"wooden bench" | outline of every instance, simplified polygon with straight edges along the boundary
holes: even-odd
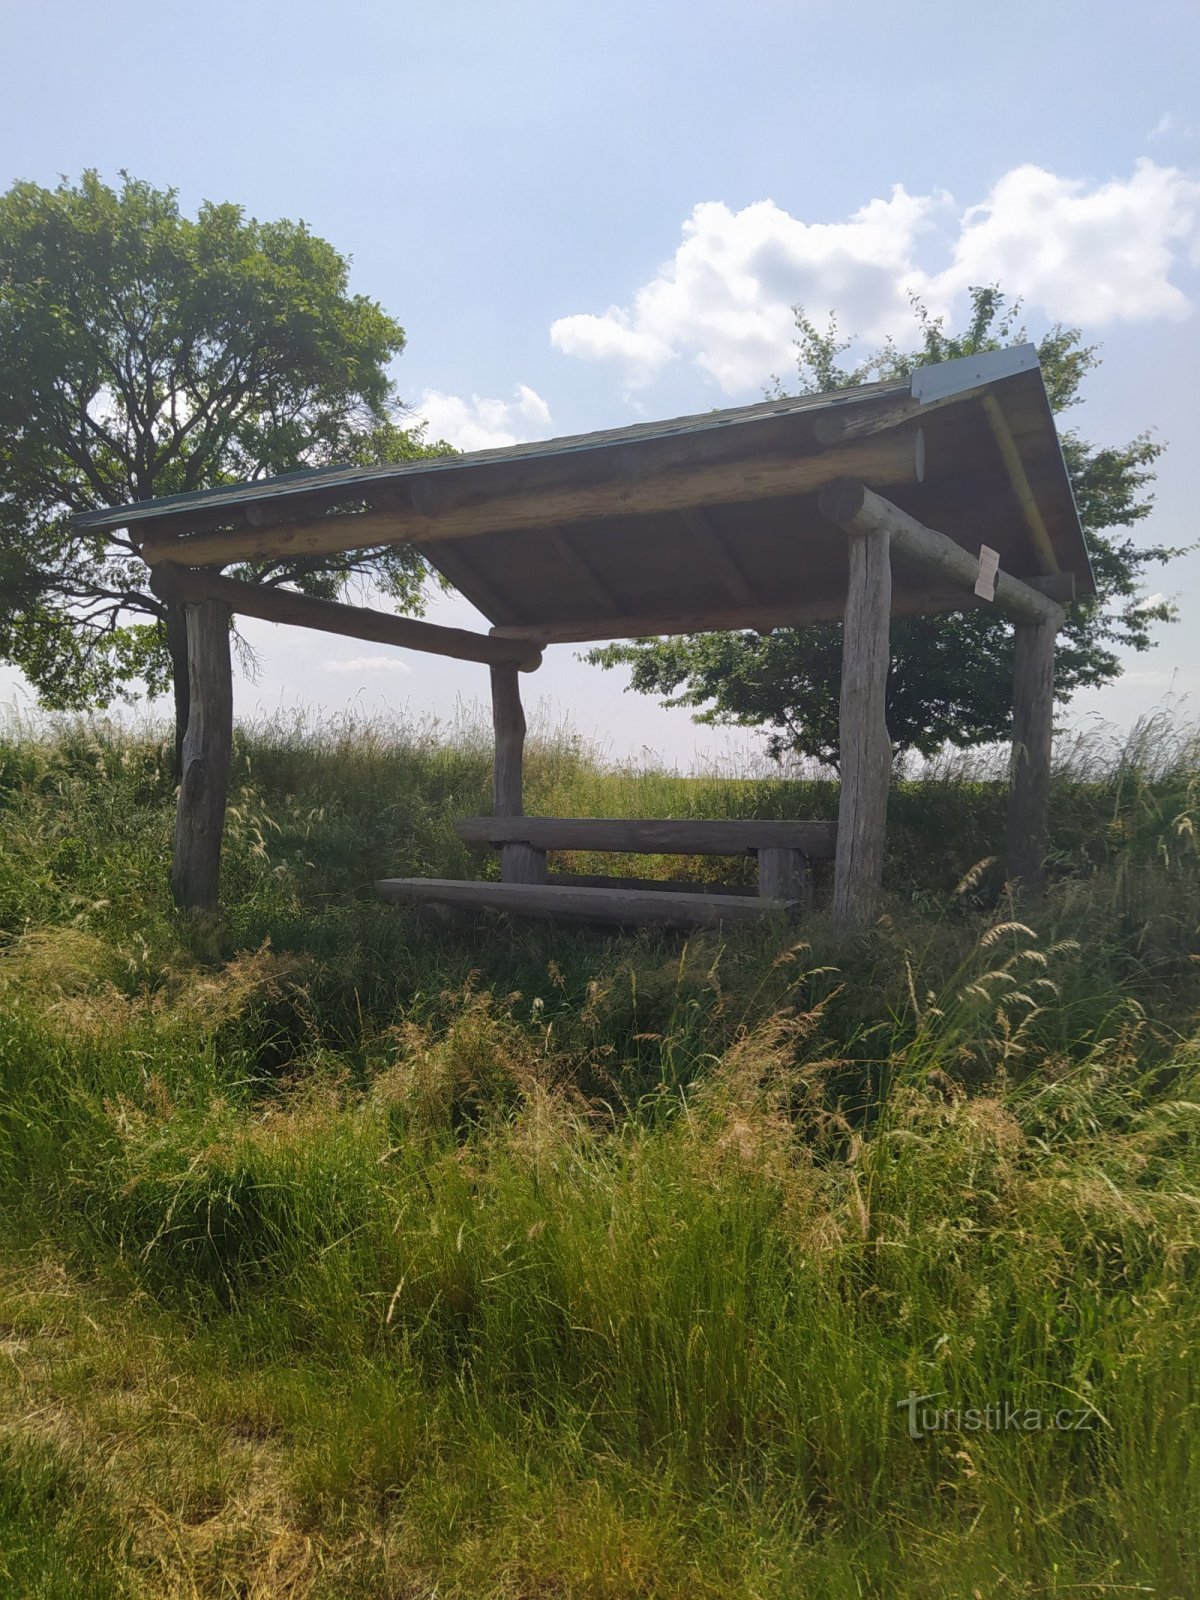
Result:
[[[472,849],[497,849],[501,858],[501,883],[435,879],[386,879],[376,885],[380,897],[392,902],[490,908],[540,916],[620,924],[663,923],[690,927],[753,918],[773,911],[794,912],[811,904],[811,860],[835,857],[837,824],[821,821],[558,818],[503,816],[459,819],[455,825],[459,837]],[[757,858],[759,883],[757,896],[739,886],[547,872],[547,851],[574,850],[628,854],[752,855]]]
[[[836,823],[828,822],[755,820],[554,818],[512,816],[459,819],[455,825],[460,838],[473,849],[494,848],[500,851],[502,882],[547,883],[563,886],[656,891],[666,887],[658,880],[609,878],[574,874],[548,874],[546,866],[547,851],[574,850],[628,854],[755,855],[758,865],[760,898],[807,902],[811,895],[811,858],[833,858],[836,848]],[[745,893],[727,886],[672,885],[672,892]]]

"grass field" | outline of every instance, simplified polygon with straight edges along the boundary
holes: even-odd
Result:
[[[1003,791],[986,770],[947,766],[893,793],[886,917],[866,938],[837,941],[822,918],[708,936],[616,936],[494,921],[444,927],[374,903],[369,884],[380,874],[466,875],[494,869],[459,848],[448,819],[486,809],[490,753],[483,739],[366,726],[239,733],[220,922],[184,925],[165,888],[173,792],[157,737],[76,727],[0,737],[0,1595],[75,1600],[127,1597],[899,1597],[903,1600],[1200,1595],[1200,736],[1160,719],[1119,749],[1079,746],[1061,760],[1053,790],[1053,886],[1041,904],[1012,905],[990,854],[1002,833]],[[832,816],[837,794],[827,782],[699,779],[608,769],[567,737],[531,749],[529,810],[565,814]],[[696,877],[728,866],[696,859],[669,867]]]

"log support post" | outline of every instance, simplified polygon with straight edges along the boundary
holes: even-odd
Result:
[[[793,848],[766,847],[757,850],[759,898],[797,902],[805,911],[812,905],[812,875],[809,857],[801,850]]]
[[[517,665],[506,663],[490,667],[495,745],[493,788],[494,812],[497,817],[518,817],[523,815],[523,758],[526,724],[521,702]],[[546,854],[524,840],[503,843],[500,849],[502,881],[514,883],[546,883]]]
[[[1014,712],[1007,827],[1007,869],[1010,883],[1036,891],[1042,887],[1048,834],[1048,814],[1053,718],[1055,648],[1058,625],[1057,619],[1035,623],[1019,623],[1015,630],[1014,673]]]
[[[187,725],[182,748],[182,770],[173,843],[172,889],[176,904],[187,910],[211,910],[217,905],[221,849],[230,772],[232,723],[232,686],[229,607],[219,601],[185,605],[190,696]]]
[[[884,527],[873,527],[849,534],[849,576],[844,625],[840,705],[840,794],[833,906],[834,925],[850,930],[870,924],[877,910],[885,846],[887,801],[892,756],[885,718],[885,699],[888,668],[891,597],[890,535]]]
[[[841,707],[842,787],[834,902],[835,922],[862,925],[872,913],[881,872],[889,755],[883,713],[887,660],[887,613],[890,602],[889,544],[907,562],[943,582],[958,585],[973,604],[982,558],[943,534],[928,527],[859,482],[841,481],[821,492],[821,512],[850,536],[850,580],[846,612]],[[995,570],[988,602],[1016,621],[1014,736],[1007,841],[1009,880],[1032,888],[1040,884],[1046,848],[1052,721],[1055,637],[1065,618],[1060,600],[1071,599],[1073,583],[1059,575],[1029,583]]]

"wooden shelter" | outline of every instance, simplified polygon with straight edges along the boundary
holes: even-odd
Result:
[[[606,920],[715,921],[805,900],[811,855],[835,856],[833,915],[842,926],[860,926],[873,916],[881,878],[891,752],[884,717],[890,619],[984,606],[1016,623],[1013,759],[1007,848],[1010,878],[1036,882],[1044,854],[1056,635],[1070,599],[1094,592],[1093,577],[1034,347],[1027,345],[918,369],[910,379],[502,449],[381,467],[320,469],[83,515],[76,522],[89,531],[124,529],[151,569],[154,592],[185,609],[192,690],[174,844],[173,885],[182,906],[215,904],[232,724],[229,622],[231,612],[484,663],[490,666],[496,740],[494,817],[459,824],[468,842],[501,849],[502,884],[386,879],[378,887],[387,898],[483,904]],[[525,728],[517,680],[555,643],[844,621],[841,699],[841,790],[838,823],[754,824],[523,818],[521,769]],[[336,552],[408,541],[493,623],[487,635],[224,578],[227,564]],[[547,880],[546,850],[591,848],[754,853],[760,864],[759,898]]]

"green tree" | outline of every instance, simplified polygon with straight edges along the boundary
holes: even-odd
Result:
[[[194,220],[181,214],[175,194],[124,175],[118,190],[88,171],[77,185],[18,183],[0,198],[0,616],[0,655],[22,668],[49,709],[104,707],[115,699],[174,686],[178,748],[188,711],[186,642],[179,612],[149,593],[147,570],[126,538],[80,534],[72,525],[74,513],[337,462],[371,464],[435,453],[417,431],[405,431],[387,366],[405,344],[404,330],[373,301],[348,292],[348,261],[299,222],[255,222],[234,204],[203,204]],[[426,567],[409,548],[371,548],[336,557],[280,560],[234,569],[239,577],[331,598],[356,576],[368,576],[410,609],[419,609]]]
[[[835,624],[778,629],[765,637],[747,631],[617,643],[589,652],[589,659],[605,666],[629,665],[633,690],[665,696],[664,704],[694,707],[696,721],[766,728],[773,756],[794,752],[837,763],[841,628]],[[1144,595],[1144,570],[1181,552],[1161,545],[1138,543],[1130,532],[1152,509],[1153,466],[1164,447],[1145,432],[1122,447],[1094,447],[1060,424],[1060,440],[1090,550],[1098,593],[1070,605],[1056,658],[1055,695],[1064,702],[1080,687],[1106,684],[1120,674],[1119,649],[1147,650],[1153,624],[1174,617],[1171,605]],[[966,747],[1001,739],[1011,728],[1012,628],[984,610],[894,621],[887,695],[887,721],[894,748],[931,754],[946,744]],[[917,367],[1025,341],[1019,310],[995,286],[972,288],[970,316],[962,333],[953,333],[915,301],[919,341],[912,351],[891,342],[853,366],[841,364],[851,342],[840,337],[835,319],[820,331],[800,307],[795,308],[800,392],[820,392],[906,377]],[[1079,402],[1082,380],[1098,363],[1096,347],[1083,344],[1080,329],[1058,325],[1039,342],[1038,351],[1051,405],[1060,414]]]

